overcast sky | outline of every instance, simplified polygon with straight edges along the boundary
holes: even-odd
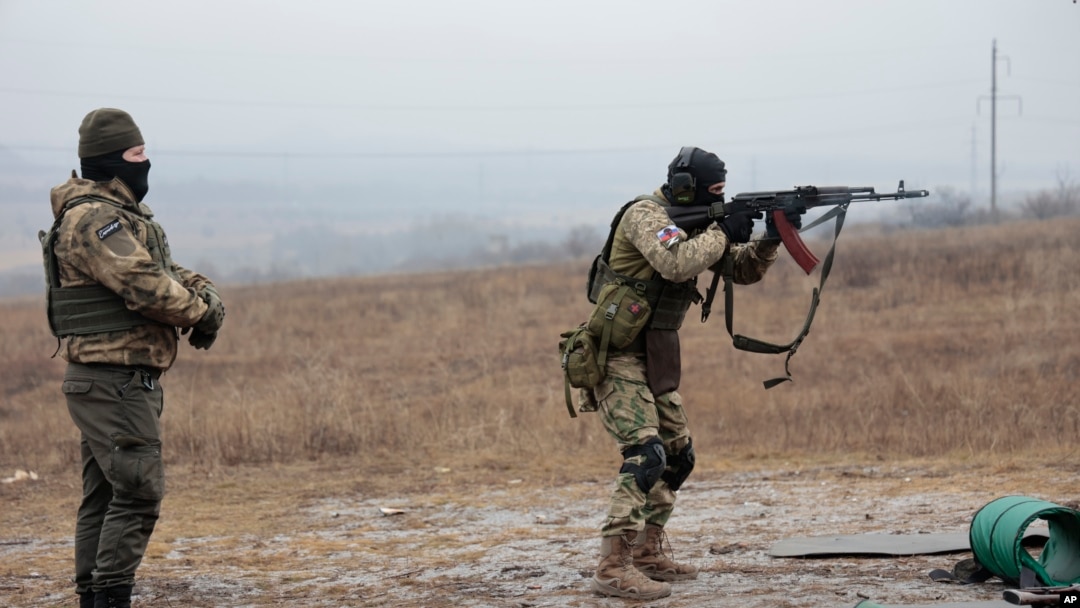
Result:
[[[157,178],[260,171],[302,178],[326,167],[343,176],[365,167],[398,174],[404,182],[423,182],[458,162],[517,162],[525,168],[545,157],[600,169],[624,163],[644,172],[642,184],[657,185],[680,145],[697,145],[717,152],[729,165],[729,190],[874,180],[870,185],[893,186],[896,178],[907,178],[909,187],[989,188],[992,43],[998,46],[998,154],[1002,188],[1052,186],[1057,174],[1080,178],[1080,6],[1071,0],[618,0],[550,0],[242,1],[0,0],[0,145],[35,163],[74,167],[78,123],[88,110],[106,105],[129,110],[144,131]]]

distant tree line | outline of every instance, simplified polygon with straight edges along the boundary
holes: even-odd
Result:
[[[970,194],[958,192],[949,186],[933,190],[930,202],[908,202],[907,207],[910,214],[910,226],[918,228],[942,228],[981,224],[1012,219],[1035,219],[1042,220],[1080,214],[1080,184],[1064,173],[1058,172],[1056,187],[1027,194],[1017,207],[1010,211],[999,210],[996,218],[988,206],[975,208]]]
[[[606,238],[606,227],[587,225],[570,226],[557,237],[538,234],[512,241],[510,237],[488,227],[478,229],[467,221],[444,217],[433,220],[430,225],[415,227],[410,249],[404,250],[400,234],[395,233],[384,237],[361,237],[328,233],[324,230],[304,229],[277,237],[270,250],[274,254],[262,264],[253,259],[230,268],[220,267],[211,259],[203,259],[197,267],[214,269],[211,275],[221,283],[247,284],[289,281],[320,276],[339,276],[446,270],[526,264],[539,264],[590,258],[600,252]],[[988,204],[976,206],[971,195],[949,187],[931,188],[931,198],[905,201],[901,215],[885,224],[895,229],[940,229],[1024,219],[1045,220],[1060,217],[1080,215],[1080,183],[1059,172],[1054,187],[1030,193],[993,216]],[[0,274],[0,296],[44,294],[44,279],[40,270],[21,269]],[[27,194],[21,187],[0,184],[0,201]]]

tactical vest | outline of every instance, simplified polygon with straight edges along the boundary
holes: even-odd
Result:
[[[156,322],[127,307],[123,298],[111,290],[101,285],[62,287],[59,278],[59,265],[54,249],[59,229],[65,213],[76,206],[91,202],[101,202],[117,207],[122,213],[135,215],[141,219],[147,228],[147,247],[154,262],[173,278],[177,278],[171,269],[173,265],[167,240],[159,224],[149,219],[149,214],[140,204],[140,212],[135,212],[108,199],[94,196],[81,196],[66,203],[48,232],[38,232],[43,250],[43,259],[46,281],[47,316],[51,332],[58,338],[123,330],[142,325]]]
[[[649,329],[668,330],[679,330],[691,304],[700,302],[702,298],[696,287],[697,277],[684,282],[676,283],[665,279],[655,271],[650,279],[643,279],[617,273],[611,269],[611,253],[617,229],[627,209],[632,205],[643,200],[649,200],[665,206],[669,205],[664,199],[651,195],[644,195],[636,198],[622,207],[612,221],[608,238],[602,252],[595,258],[589,273],[587,291],[590,302],[596,304],[601,287],[616,280],[630,286],[648,301],[652,309],[652,315],[648,325]]]

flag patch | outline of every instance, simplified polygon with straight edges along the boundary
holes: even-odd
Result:
[[[103,240],[121,229],[121,222],[117,219],[96,231],[99,240]]]
[[[671,247],[680,241],[679,231],[676,225],[670,225],[657,232],[657,237],[662,245],[666,248],[670,248]]]

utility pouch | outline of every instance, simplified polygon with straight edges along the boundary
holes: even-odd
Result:
[[[593,388],[603,380],[604,371],[600,364],[595,336],[591,335],[583,324],[574,329],[561,334],[562,339],[559,343],[562,369],[570,386],[576,388]]]
[[[601,350],[605,351],[609,348],[622,349],[629,347],[648,323],[652,312],[652,308],[645,296],[644,284],[639,290],[620,280],[606,284],[600,291],[595,306],[587,325],[589,332],[601,338]]]
[[[600,384],[605,375],[606,354],[598,351],[596,337],[590,334],[586,325],[582,325],[561,334],[559,349],[561,356],[561,366],[564,373],[564,384],[567,407],[571,417],[576,417],[571,396],[570,387],[590,389]]]

